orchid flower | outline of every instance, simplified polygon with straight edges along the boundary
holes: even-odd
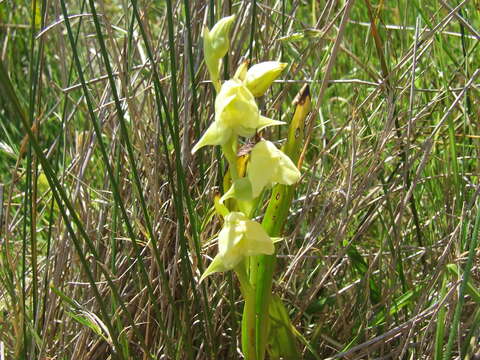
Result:
[[[250,156],[250,160],[247,169],[247,176],[250,181],[252,188],[252,194],[254,198],[258,196],[264,188],[276,184],[291,185],[299,181],[301,175],[298,169],[291,159],[275,146],[272,142],[266,140],[262,140],[253,147]]]
[[[203,274],[200,281],[213,273],[225,271],[233,269],[246,257],[264,254],[269,255],[274,254],[274,240],[268,236],[268,235],[259,223],[249,219],[242,212],[230,212],[225,218],[224,225],[218,236],[218,253],[210,265]]]
[[[284,70],[288,63],[283,63],[276,61],[268,61],[253,65],[246,73],[244,82],[247,87],[255,97],[259,97],[263,95],[273,82],[280,74]]]
[[[259,111],[254,97],[242,81],[235,79],[224,82],[215,100],[215,120],[206,131],[192,150],[192,154],[202,147],[208,145],[224,145],[234,136],[252,137],[258,131],[268,126],[284,124],[283,122],[267,118],[261,115]]]
[[[229,190],[221,197],[220,202],[221,203],[228,199],[233,198],[242,201],[248,201],[259,196],[265,187],[269,187],[275,184],[292,185],[299,181],[301,175],[298,169],[288,156],[287,156],[272,143],[266,140],[261,140],[252,149],[247,170],[247,177],[241,178],[234,180]]]

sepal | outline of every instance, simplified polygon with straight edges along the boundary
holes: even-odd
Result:
[[[205,132],[200,139],[194,146],[191,151],[192,155],[202,147],[209,145],[222,145],[228,142],[232,134],[232,130],[229,128],[222,125],[224,124],[217,122],[213,122],[210,126]]]
[[[201,283],[205,278],[214,273],[218,272],[222,272],[227,270],[223,264],[223,262],[221,256],[217,255],[213,260],[208,267],[204,272],[201,277],[199,282]]]
[[[252,192],[252,187],[249,178],[240,178],[235,180],[228,191],[221,197],[220,202],[222,203],[228,199],[232,198],[236,198],[237,200],[244,201],[249,201],[253,199]]]

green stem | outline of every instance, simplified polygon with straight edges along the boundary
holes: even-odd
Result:
[[[273,273],[275,268],[276,260],[275,255],[259,255],[251,265],[251,269],[250,278],[256,292],[256,328],[257,360],[263,360],[265,357],[265,352],[267,344],[268,328],[268,318],[269,306],[271,301],[272,291]],[[285,220],[288,214],[290,204],[293,198],[294,191],[291,186],[277,185],[272,191],[272,195],[263,220],[262,225],[269,236],[276,237],[280,235]]]
[[[242,318],[242,347],[245,359],[250,360],[257,360],[256,347],[256,338],[255,334],[256,330],[255,297],[255,288],[250,283],[245,268],[245,264],[243,261],[234,269],[240,282],[241,287],[241,291],[245,301],[244,310]]]
[[[260,360],[264,360],[267,342],[268,328],[268,317],[269,307],[271,300],[272,293],[273,271],[275,267],[276,259],[275,255],[263,255],[259,257],[257,275],[258,286],[256,294],[256,307],[255,312],[259,315],[256,319],[256,332],[257,352],[257,358]]]
[[[259,255],[250,266],[250,279],[256,292],[256,328],[257,360],[263,360],[265,357],[265,353],[267,345],[267,338],[269,330],[268,323],[269,308],[272,295],[272,286],[273,276],[276,260],[275,255]],[[277,184],[273,189],[262,223],[263,227],[269,236],[274,237],[280,236],[284,224],[287,218],[294,195],[294,187]],[[290,157],[295,164],[299,161],[304,141],[304,128],[306,119],[311,107],[309,91],[308,85],[299,92],[295,101],[296,107],[294,115],[289,127],[287,141],[282,149],[286,155]]]
[[[222,151],[229,164],[229,168],[232,180],[233,181],[239,178],[239,176],[237,168],[237,136],[232,136],[230,140],[222,146]]]

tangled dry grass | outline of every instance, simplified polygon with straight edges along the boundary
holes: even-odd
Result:
[[[287,303],[291,318],[305,340],[297,342],[305,358],[382,359],[472,359],[479,355],[480,296],[477,254],[479,146],[479,58],[480,22],[478,0],[376,1],[371,0],[271,1],[52,1],[16,2],[0,1],[0,29],[2,72],[0,100],[0,237],[1,241],[0,298],[0,358],[25,359],[174,359],[240,359],[238,338],[241,307],[238,289],[231,274],[217,275],[198,285],[199,276],[212,257],[219,221],[210,209],[211,199],[221,186],[225,167],[217,152],[207,149],[192,157],[190,147],[212,120],[214,95],[208,82],[201,49],[201,28],[224,15],[237,14],[224,74],[230,76],[246,55],[249,60],[283,59],[291,66],[263,101],[262,108],[269,117],[289,121],[293,112],[292,100],[305,83],[309,84],[313,106],[307,126],[309,141],[302,168],[303,175],[284,234],[287,239],[277,247],[278,261],[274,290]],[[286,134],[275,128],[270,137],[281,143]]]

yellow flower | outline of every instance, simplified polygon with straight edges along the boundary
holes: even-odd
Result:
[[[248,219],[245,215],[240,212],[232,212],[225,216],[225,222],[223,227],[219,234],[218,241],[219,252],[210,265],[205,271],[200,280],[201,281],[206,277],[212,273],[230,270],[234,268],[247,256],[252,256],[264,254],[269,255],[274,254],[274,240],[268,236],[268,235],[259,223]]]
[[[192,150],[192,154],[205,145],[223,145],[233,136],[251,137],[259,130],[272,125],[284,124],[284,122],[274,120],[261,116],[256,103],[254,97],[241,80],[233,79],[225,82],[222,86],[215,100],[215,118],[214,122],[207,130]]]
[[[215,101],[215,121],[222,123],[233,130],[238,135],[249,137],[255,134],[259,121],[259,111],[254,98],[250,91],[239,80],[229,80],[224,83]]]
[[[250,161],[247,170],[247,176],[250,181],[252,188],[252,194],[254,198],[258,196],[266,186],[271,186],[276,183],[287,185],[291,185],[299,181],[301,174],[290,158],[269,141],[262,140],[253,147],[250,156]]]
[[[245,78],[245,83],[247,87],[255,97],[259,97],[263,95],[269,87],[285,68],[287,65],[287,63],[283,63],[276,61],[267,61],[252,66],[247,72]]]
[[[211,79],[214,84],[218,83],[221,64],[221,59],[225,56],[228,51],[230,43],[229,36],[231,25],[234,23],[235,15],[220,19],[210,31],[206,26],[203,32],[203,41],[205,61],[210,74]]]

